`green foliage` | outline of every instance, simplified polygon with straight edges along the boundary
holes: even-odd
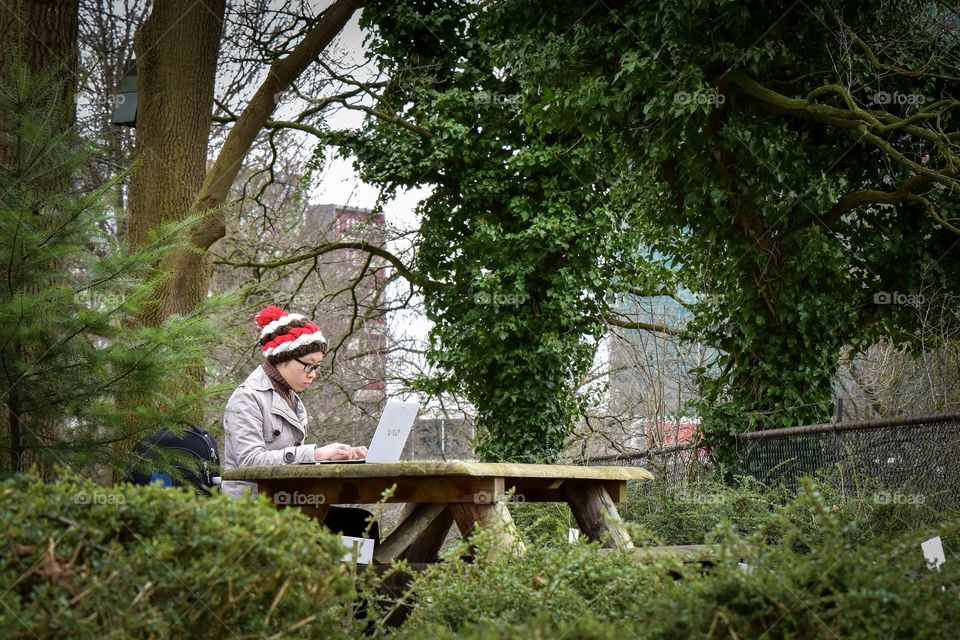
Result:
[[[926,1],[843,6],[841,17],[824,8],[793,11],[777,3],[713,1],[652,6],[630,2],[612,7],[569,1],[541,16],[539,8],[521,2],[500,4],[504,37],[499,64],[511,67],[524,87],[522,105],[540,137],[579,131],[585,145],[604,147],[610,198],[638,228],[642,241],[672,266],[681,286],[707,295],[698,306],[687,337],[717,349],[718,362],[700,371],[702,428],[710,440],[724,444],[734,432],[816,421],[828,415],[834,373],[842,345],[867,346],[880,332],[899,334],[918,319],[909,306],[874,305],[874,293],[893,290],[917,292],[921,273],[935,279],[955,271],[955,235],[942,229],[917,200],[838,213],[833,208],[850,193],[872,190],[887,192],[917,171],[916,166],[890,165],[857,127],[784,113],[779,104],[766,105],[737,81],[746,76],[791,98],[806,99],[831,82],[851,93],[856,104],[875,109],[878,92],[927,96],[931,102],[950,93],[937,74],[955,75],[956,30],[918,60],[917,53],[942,21]],[[892,65],[912,69],[928,63],[927,74],[880,77],[860,48],[843,53],[844,25],[882,51]],[[941,149],[947,167],[954,152],[918,137],[889,136],[894,149],[917,162]],[[941,210],[956,213],[956,202],[947,189],[923,189]],[[874,116],[890,123],[917,112],[908,105],[893,105]],[[835,70],[838,55],[850,60],[841,79]],[[955,131],[955,117],[936,126]],[[839,98],[825,101],[841,109],[847,105]]]
[[[627,522],[634,540],[637,545],[697,545],[706,543],[718,526],[725,526],[743,536],[761,530],[772,514],[792,504],[794,494],[783,486],[769,487],[748,476],[737,476],[728,484],[715,477],[707,477],[682,487],[660,482],[628,483],[628,499],[617,506],[620,516]],[[927,500],[885,500],[892,494],[909,495],[907,488],[894,492],[867,482],[840,492],[838,479],[823,475],[814,486],[836,516],[850,527],[852,540],[859,544],[872,544],[885,541],[919,526],[935,526],[945,515]],[[514,521],[527,544],[539,548],[566,546],[569,528],[578,526],[565,504],[510,502],[509,508]],[[790,518],[807,539],[819,541],[824,534],[814,513],[791,506]],[[781,542],[784,536],[774,527],[766,527],[766,542],[773,544]]]
[[[399,638],[495,638],[500,637],[647,638],[734,637],[807,638],[944,637],[960,620],[960,601],[956,597],[960,568],[947,562],[936,572],[925,567],[919,543],[933,535],[942,535],[949,559],[960,533],[960,520],[955,513],[934,526],[918,527],[916,521],[878,537],[865,537],[861,530],[862,520],[848,519],[848,512],[819,490],[823,487],[807,482],[800,496],[761,513],[758,487],[744,485],[730,490],[731,495],[750,498],[743,508],[754,511],[758,526],[754,531],[738,533],[728,524],[720,524],[708,539],[721,545],[720,560],[708,569],[667,560],[646,564],[584,544],[530,550],[519,563],[512,556],[472,565],[454,562],[429,569],[414,585],[419,604],[409,620],[394,635]]]
[[[737,476],[729,485],[716,478],[705,478],[682,488],[664,483],[630,483],[627,501],[618,506],[621,516],[636,528],[634,535],[647,536],[639,541],[657,545],[705,544],[717,527],[723,526],[744,536],[763,530],[767,544],[783,542],[784,533],[770,523],[773,513],[787,513],[792,526],[801,531],[805,539],[820,542],[826,533],[820,526],[817,515],[805,500],[794,501],[795,495],[782,486],[769,487],[748,476]],[[925,501],[901,502],[878,499],[878,495],[891,493],[867,482],[840,492],[836,478],[825,475],[810,486],[828,505],[831,512],[848,527],[851,540],[857,544],[881,543],[921,526],[935,526],[945,515]]]
[[[509,502],[509,509],[514,522],[527,544],[536,547],[550,547],[568,544],[568,530],[578,526],[567,505],[563,503],[527,503]]]
[[[659,482],[632,483],[628,484],[628,500],[617,507],[621,517],[638,528],[637,533],[646,537],[636,542],[657,545],[675,545],[704,544],[713,530],[722,523],[742,533],[754,531],[770,514],[778,502],[786,499],[786,493],[768,489],[750,478],[737,478],[734,484],[725,484],[715,479],[707,478],[684,487],[679,487]]]
[[[519,561],[508,554],[490,562],[471,564],[455,561],[459,551],[454,549],[450,559],[454,561],[431,567],[415,583],[414,592],[418,607],[396,635],[402,638],[430,637],[445,630],[459,632],[465,628],[486,626],[506,634],[515,624],[550,621],[555,627],[584,616],[602,620],[606,625],[615,626],[622,620],[636,615],[638,602],[652,598],[674,580],[667,573],[680,568],[678,563],[670,561],[657,566],[637,566],[616,554],[601,554],[593,545],[565,545],[554,549],[532,548]],[[490,538],[479,536],[474,538],[481,558],[494,544]]]
[[[440,284],[425,291],[426,312],[434,324],[428,356],[440,373],[422,386],[429,392],[460,391],[477,407],[478,455],[485,460],[543,461],[556,458],[586,400],[577,392],[604,329],[600,316],[612,281],[628,281],[632,262],[622,259],[631,246],[633,231],[608,207],[603,193],[596,187],[599,149],[573,146],[574,134],[553,139],[531,135],[520,103],[522,87],[508,74],[494,74],[496,50],[482,20],[467,20],[471,7],[457,3],[391,3],[390,11],[380,16],[375,6],[364,11],[365,20],[377,23],[378,30],[372,46],[386,72],[397,79],[390,98],[408,106],[400,116],[429,133],[423,135],[372,119],[361,133],[342,142],[357,157],[364,179],[382,187],[386,196],[401,187],[428,184],[433,191],[419,206],[422,236],[415,264],[422,275]]]
[[[434,191],[421,206],[423,240],[416,266],[437,285],[424,292],[428,314],[435,324],[430,356],[442,373],[428,391],[463,390],[479,410],[480,451],[483,458],[548,458],[559,449],[582,400],[575,390],[593,352],[610,300],[629,292],[650,295],[683,289],[703,295],[686,337],[711,347],[718,360],[697,372],[702,397],[696,408],[718,458],[729,458],[733,433],[816,421],[827,416],[841,347],[865,348],[881,336],[908,339],[922,314],[909,305],[878,304],[873,296],[882,292],[918,293],[922,279],[948,289],[956,287],[956,230],[947,221],[957,219],[956,56],[960,40],[947,3],[910,2],[807,5],[720,0],[602,3],[571,0],[549,5],[518,1],[472,4],[426,2],[376,3],[364,11],[365,20],[379,28],[371,43],[381,67],[393,80],[386,96],[409,127],[373,118],[359,135],[345,139],[366,179],[391,192],[402,186],[430,186]],[[878,95],[924,97],[926,106],[881,99]],[[916,187],[906,198],[892,194],[904,183]],[[854,195],[873,205],[851,205]]]
[[[638,638],[739,637],[805,638],[942,637],[960,621],[957,563],[951,563],[960,533],[960,515],[930,512],[918,507],[838,497],[826,483],[804,482],[800,496],[790,499],[747,482],[728,488],[704,484],[652,514],[657,495],[634,495],[623,511],[631,515],[631,529],[648,531],[650,541],[719,543],[721,551],[710,568],[669,559],[642,563],[620,552],[605,552],[590,544],[555,544],[544,535],[520,559],[497,547],[494,538],[480,531],[473,539],[478,560],[471,564],[459,560],[468,550],[461,542],[417,578],[404,601],[414,603],[413,613],[401,627],[391,630],[376,622],[390,603],[377,594],[378,579],[372,572],[356,579],[339,560],[343,550],[335,538],[292,509],[279,511],[264,501],[198,497],[183,490],[126,486],[109,491],[71,476],[48,484],[26,474],[0,482],[0,525],[7,534],[0,542],[0,632],[5,637],[204,637],[226,633],[246,637],[355,637],[362,633],[399,638],[510,637]],[[943,537],[948,560],[938,572],[925,568],[918,543],[934,535]],[[686,538],[678,526],[704,530],[713,510],[716,524],[704,540]],[[367,611],[357,616],[358,586]],[[692,497],[715,494],[723,499],[694,501]]]
[[[572,528],[577,528],[577,523],[566,504],[555,502],[533,502],[525,504],[510,502],[510,515],[527,544],[537,547],[551,547],[567,544],[568,531]]]
[[[0,633],[4,638],[63,637],[79,638],[246,637],[349,637],[343,627],[353,594],[353,580],[339,560],[343,550],[337,539],[294,510],[277,510],[265,501],[198,497],[181,490],[124,485],[114,490],[98,488],[88,481],[69,478],[46,484],[29,475],[19,475],[0,484],[0,527],[5,533],[0,543]]]
[[[17,470],[34,463],[48,471],[56,463],[83,467],[97,462],[124,469],[130,441],[152,431],[199,419],[200,399],[214,390],[187,393],[185,375],[202,368],[205,355],[218,338],[213,324],[206,320],[223,300],[212,298],[188,315],[173,316],[160,327],[138,327],[137,319],[168,275],[157,267],[164,255],[183,246],[194,220],[158,228],[148,245],[135,248],[114,242],[106,231],[123,214],[112,209],[114,182],[90,193],[76,193],[73,186],[77,171],[96,156],[95,149],[76,140],[68,126],[68,114],[58,101],[59,89],[50,79],[34,78],[21,70],[7,83],[0,84],[0,112],[11,122],[11,133],[2,142],[13,153],[9,166],[0,167],[0,263],[4,264],[0,298],[0,395],[4,402],[0,468]]]

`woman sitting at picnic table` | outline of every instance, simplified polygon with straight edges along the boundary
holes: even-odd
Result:
[[[226,406],[223,423],[225,432],[223,471],[245,466],[266,466],[315,462],[323,460],[349,460],[366,457],[366,447],[334,443],[323,446],[306,443],[308,417],[303,403],[297,394],[309,388],[314,381],[327,349],[327,343],[318,325],[301,315],[289,313],[277,306],[268,306],[254,317],[260,329],[259,342],[265,359],[232,394]],[[330,507],[325,522],[330,529],[347,535],[360,536],[367,527],[366,521],[371,515],[365,510]],[[236,481],[222,481],[222,491],[232,497],[242,497],[248,490],[253,497],[257,494],[257,483]],[[376,540],[379,536],[375,521],[369,534]]]

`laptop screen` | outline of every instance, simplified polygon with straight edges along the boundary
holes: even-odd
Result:
[[[373,463],[393,463],[399,461],[419,409],[419,402],[388,401],[368,449],[367,458],[351,460],[328,460],[320,461],[321,464],[348,464],[364,462]]]

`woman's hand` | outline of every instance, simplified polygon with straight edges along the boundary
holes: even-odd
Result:
[[[315,448],[314,453],[315,460],[319,461],[324,460],[350,460],[365,457],[367,452],[366,447],[352,447],[348,445],[340,443],[333,443],[322,447]]]

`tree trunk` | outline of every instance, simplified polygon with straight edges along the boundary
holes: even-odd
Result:
[[[288,88],[338,34],[363,0],[338,0],[326,10],[291,52],[271,65],[269,73],[232,128],[211,170],[207,170],[208,140],[212,117],[218,51],[223,23],[225,0],[171,0],[155,3],[152,12],[135,37],[139,82],[135,156],[128,201],[128,238],[137,245],[146,243],[152,230],[165,223],[182,221],[195,214],[208,214],[190,239],[193,249],[170,254],[159,266],[166,278],[152,304],[137,318],[143,326],[158,326],[171,315],[191,313],[207,296],[212,272],[210,260],[204,252],[224,234],[225,216],[222,205],[254,140],[276,108],[276,94]],[[203,383],[203,363],[197,363],[185,376],[186,391]],[[136,398],[121,398],[120,403],[135,406]]]
[[[41,87],[55,89],[57,105],[53,105],[56,116],[45,124],[51,128],[50,135],[68,132],[75,119],[75,96],[77,83],[78,49],[77,45],[79,0],[11,0],[0,3],[0,82],[9,83],[18,71],[26,70],[34,83],[41,79]],[[6,409],[0,413],[0,439],[10,444],[9,457],[11,471],[24,471],[29,461],[24,444],[26,434],[18,390],[14,387],[15,380],[7,380],[0,388],[5,390],[2,401]],[[14,175],[23,174],[24,151],[16,144],[17,136],[11,136],[11,143],[6,142],[8,135],[19,129],[13,113],[0,112],[0,165]],[[69,182],[44,184],[44,193],[70,188]],[[15,345],[7,346],[26,361],[35,356]],[[43,430],[60,428],[57,424],[43,425]],[[50,225],[45,219],[39,219],[38,226]],[[38,440],[36,433],[31,432],[32,440]]]
[[[208,294],[212,269],[208,258],[202,253],[224,234],[225,214],[217,209],[224,201],[254,140],[276,108],[276,95],[288,88],[339,33],[361,4],[363,0],[338,0],[326,10],[295,48],[271,66],[269,73],[229,133],[213,166],[206,172],[206,150],[212,112],[216,57],[224,8],[224,0],[204,0],[208,7],[195,6],[193,12],[203,12],[202,20],[189,20],[185,13],[189,1],[175,0],[158,4],[136,38],[139,81],[136,152],[138,161],[131,180],[129,234],[134,242],[145,242],[151,229],[160,224],[184,219],[188,214],[209,213],[194,235],[192,244],[202,251],[183,251],[169,257],[161,267],[169,276],[157,303],[141,320],[154,327],[172,314],[189,314]]]
[[[0,3],[0,81],[7,81],[18,64],[23,64],[32,75],[47,74],[62,81],[60,88],[60,97],[71,116],[64,126],[71,126],[73,119],[78,60],[77,40],[79,0],[7,0]],[[16,151],[0,139],[0,165],[10,167],[16,160]],[[0,113],[0,132],[8,132],[10,124],[9,114]]]
[[[166,0],[154,4],[152,12],[135,37],[139,84],[136,135],[136,163],[132,172],[129,197],[129,239],[137,245],[147,244],[151,230],[162,224],[184,220],[206,176],[209,135],[211,125],[218,53],[223,25],[225,0]],[[209,265],[205,260],[190,265],[198,274],[188,279],[178,278],[176,272],[184,262],[190,262],[185,254],[177,254],[161,267],[172,276],[165,284],[156,303],[150,306],[139,320],[147,326],[157,326],[173,314],[187,311],[206,295]],[[186,308],[180,301],[192,301]]]
[[[240,115],[230,132],[194,203],[194,211],[208,211],[224,202],[243,164],[244,159],[255,139],[277,106],[277,95],[286,90],[340,32],[355,12],[362,4],[362,0],[339,0],[326,9],[318,21],[288,55],[272,64],[269,72],[248,105]],[[202,249],[207,249],[224,235],[225,219],[222,214],[209,217],[197,232],[194,239],[196,246]]]

